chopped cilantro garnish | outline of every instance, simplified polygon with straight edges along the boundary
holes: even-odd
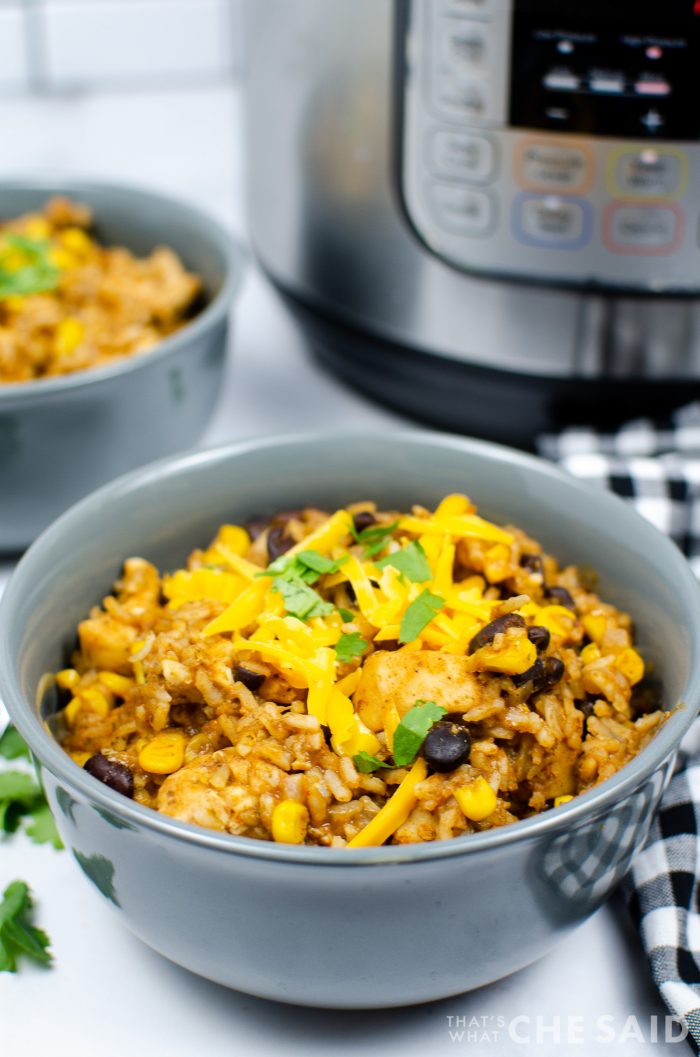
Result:
[[[431,727],[445,715],[448,710],[432,701],[417,701],[415,706],[410,709],[403,717],[393,733],[393,758],[397,766],[403,766],[412,763],[416,756]]]
[[[270,564],[267,569],[256,575],[261,576],[285,577],[294,576],[310,584],[315,583],[321,575],[335,573],[347,559],[346,557],[336,560],[331,559],[313,550],[306,550],[293,555],[282,555]]]
[[[54,847],[61,848],[62,844],[41,789],[34,781],[29,773],[18,771],[0,772],[0,831],[8,834],[16,831],[23,819],[27,822],[26,831],[28,836],[37,843],[53,843]]]
[[[427,560],[424,550],[419,541],[413,541],[403,548],[380,559],[375,564],[382,569],[389,565],[395,567],[410,581],[416,583],[424,582],[432,578],[432,572]]]
[[[398,520],[388,525],[372,525],[358,532],[351,521],[351,530],[355,541],[364,547],[364,558],[371,558],[378,554],[386,545],[390,536],[398,526]]]
[[[37,240],[15,234],[7,233],[0,243],[0,298],[18,295],[22,296],[51,290],[57,286],[60,275],[59,269],[49,259],[50,244],[43,240]],[[9,258],[13,258],[9,267]]]
[[[335,647],[337,658],[341,664],[345,664],[349,663],[356,657],[360,657],[367,647],[368,643],[358,632],[348,633],[342,634]]]
[[[350,623],[354,621],[355,617],[352,611],[344,608],[339,608],[338,612],[341,618],[344,623]]]
[[[404,643],[414,641],[445,605],[445,601],[441,596],[431,593],[428,589],[424,589],[421,593],[407,608],[400,625],[399,642]]]
[[[29,750],[26,744],[16,729],[10,725],[6,729],[0,738],[0,756],[8,760],[13,760],[22,757],[29,758]]]
[[[284,598],[286,611],[291,615],[303,620],[329,615],[335,609],[332,604],[323,600],[320,595],[303,580],[295,575],[285,574],[287,575],[277,577],[272,589]]]
[[[0,907],[0,971],[16,972],[17,968],[17,959],[24,955],[43,965],[51,965],[52,956],[48,949],[50,940],[44,931],[31,924],[30,917],[33,904],[29,887],[22,881],[15,881],[5,889]]]
[[[321,575],[331,574],[336,573],[347,560],[346,555],[337,560],[331,559],[313,550],[305,550],[296,555],[297,560],[305,566]]]
[[[353,761],[358,771],[362,773],[370,773],[381,768],[390,768],[394,766],[390,761],[383,761],[363,750],[353,757]]]

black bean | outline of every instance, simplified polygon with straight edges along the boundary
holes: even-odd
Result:
[[[266,674],[247,667],[242,663],[234,666],[234,678],[252,691],[256,691],[261,687],[266,678]]]
[[[549,645],[551,636],[549,630],[543,626],[536,625],[528,628],[528,638],[530,642],[536,646],[538,653],[544,652]]]
[[[549,597],[553,598],[561,605],[572,610],[576,609],[575,603],[570,593],[566,588],[558,586],[548,586],[546,589],[546,593]]]
[[[545,668],[542,660],[538,657],[530,668],[522,673],[512,675],[511,680],[516,687],[520,687],[530,682],[533,682],[533,692],[537,692],[544,684],[545,680]]]
[[[469,646],[468,653],[472,654],[477,650],[491,643],[497,634],[502,633],[513,627],[525,627],[525,622],[522,616],[515,613],[510,613],[497,618],[480,630],[471,640]]]
[[[563,676],[565,671],[565,667],[562,661],[555,657],[550,657],[545,659],[544,665],[545,669],[545,685],[542,689],[551,689],[559,683]]]
[[[384,639],[386,640],[374,641],[373,644],[375,650],[394,651],[398,649],[400,644],[397,639]]]
[[[520,565],[532,573],[543,575],[543,562],[540,554],[532,553],[521,554]]]
[[[275,526],[270,529],[268,535],[267,539],[268,561],[271,562],[287,552],[293,546],[294,541],[286,532],[283,526]]]
[[[376,523],[376,517],[370,511],[363,511],[354,515],[353,521],[355,532],[358,534]]]
[[[117,761],[112,760],[101,754],[95,754],[84,763],[84,769],[95,778],[115,791],[129,798],[134,798],[134,783],[133,776],[129,768]]]
[[[332,748],[332,741],[331,743],[332,733],[330,727],[326,725],[321,725],[321,730],[323,734],[325,743],[328,748]]]
[[[254,541],[263,533],[270,523],[269,519],[256,516],[245,522],[244,526],[250,537]]]
[[[430,768],[434,771],[442,773],[454,770],[468,759],[471,745],[471,739],[465,727],[457,724],[447,722],[443,720],[432,727],[423,742],[422,753]]]
[[[576,707],[583,713],[586,718],[592,715],[594,711],[594,707],[599,698],[597,695],[587,693],[584,700],[576,700],[575,703]]]

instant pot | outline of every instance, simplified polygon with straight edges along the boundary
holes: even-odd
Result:
[[[251,235],[257,254],[320,358],[350,383],[404,412],[441,426],[529,447],[541,432],[577,422],[605,427],[640,414],[662,415],[698,394],[700,377],[700,0],[558,2],[554,0],[251,0],[248,7],[247,139]]]

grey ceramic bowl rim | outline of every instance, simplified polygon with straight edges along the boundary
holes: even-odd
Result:
[[[96,510],[105,499],[138,489],[153,497],[152,487],[169,474],[193,473],[205,465],[224,464],[252,450],[273,449],[300,442],[351,444],[358,431],[289,434],[213,447],[194,454],[167,457],[116,479],[71,507],[39,537],[20,561],[0,601],[0,683],[11,718],[37,758],[54,776],[104,811],[110,812],[131,826],[144,827],[180,841],[229,854],[265,860],[332,867],[426,862],[484,851],[546,836],[553,837],[625,796],[657,769],[663,760],[674,752],[696,715],[700,701],[700,657],[694,661],[685,690],[685,706],[678,709],[642,752],[613,776],[564,805],[510,825],[470,835],[421,844],[355,849],[287,845],[215,832],[173,819],[121,796],[95,780],[72,761],[38,719],[33,703],[24,699],[17,681],[6,676],[13,668],[7,648],[7,628],[12,620],[14,596],[22,597],[26,578],[31,582],[34,556],[71,538],[72,528]],[[700,587],[683,555],[670,540],[616,496],[584,483],[541,459],[498,445],[452,435],[415,431],[361,433],[365,439],[429,447],[433,449],[456,448],[473,458],[485,457],[533,472],[588,492],[640,524],[662,550],[670,571],[684,579],[697,598],[700,613]]]
[[[0,179],[0,196],[5,191],[36,191],[47,195],[56,194],[78,195],[92,191],[133,195],[145,207],[154,202],[166,204],[172,211],[189,217],[200,229],[203,236],[221,252],[226,262],[226,271],[221,288],[206,306],[182,328],[142,354],[126,357],[111,365],[86,369],[58,377],[24,382],[13,382],[0,385],[0,408],[36,397],[56,395],[83,389],[144,368],[175,353],[213,327],[226,315],[241,285],[247,253],[239,241],[210,215],[196,206],[175,196],[128,182],[106,181],[56,173],[53,177],[36,175]],[[163,242],[167,245],[167,232],[163,233]]]

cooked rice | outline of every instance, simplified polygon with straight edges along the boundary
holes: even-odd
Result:
[[[57,680],[71,698],[63,713],[62,745],[80,765],[98,754],[130,770],[137,802],[190,823],[249,837],[326,845],[430,841],[505,825],[554,807],[614,774],[643,748],[667,717],[650,698],[629,615],[598,598],[589,572],[560,565],[517,526],[500,529],[480,519],[466,497],[450,496],[433,512],[415,506],[410,516],[360,502],[332,515],[309,507],[242,527],[224,526],[208,549],[193,551],[185,568],[164,577],[145,559],[129,558],[112,594],[79,625],[79,649]],[[391,741],[408,710],[428,699],[445,708],[452,733],[468,732],[469,754],[451,771],[434,770],[425,741],[414,761],[394,766]],[[284,549],[287,565],[305,549],[336,561],[335,571],[320,574],[312,587],[329,611],[305,620],[289,615],[277,579],[258,575]],[[414,582],[381,560],[419,540],[431,579]],[[446,604],[406,643],[406,610],[427,589]],[[353,520],[387,530],[373,558],[349,530]],[[366,644],[362,655],[340,662],[334,648],[341,636],[353,634]],[[487,625],[510,614],[495,630],[473,640]],[[373,772],[362,769],[367,758],[374,758]]]
[[[159,247],[142,259],[123,247],[104,247],[91,235],[92,213],[86,207],[58,197],[49,201],[43,210],[0,223],[0,273],[9,283],[32,262],[32,253],[38,252],[48,268],[55,269],[53,282],[35,292],[6,294],[0,287],[0,383],[21,382],[70,373],[115,362],[124,357],[146,351],[181,327],[190,318],[201,291],[201,280],[186,270],[177,255],[168,247]]]

